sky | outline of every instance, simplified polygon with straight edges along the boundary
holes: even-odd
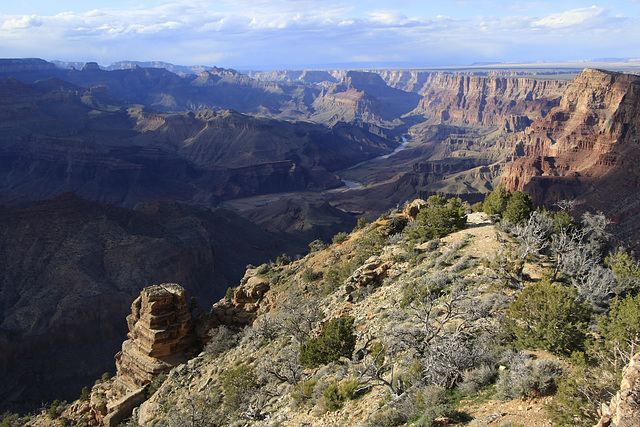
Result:
[[[640,58],[640,0],[544,1],[460,0],[365,0],[349,1],[317,0],[58,0],[13,0],[0,6],[0,58],[33,58],[80,62],[95,61],[104,66],[120,60],[163,61],[179,65],[198,65],[251,69],[302,68],[361,64],[376,65],[395,64],[403,66],[459,66],[482,62],[543,62],[576,61],[604,58]]]

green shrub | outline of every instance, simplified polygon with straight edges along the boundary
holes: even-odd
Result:
[[[302,280],[306,283],[308,283],[316,281],[322,278],[324,276],[323,275],[322,271],[315,271],[312,267],[308,267],[303,271],[302,276]]]
[[[91,388],[87,386],[86,386],[82,389],[81,393],[80,400],[85,401],[89,400],[91,392]]]
[[[550,410],[554,424],[561,426],[590,426],[596,424],[600,418],[598,411],[602,403],[608,403],[619,388],[623,370],[640,343],[640,296],[615,297],[611,304],[609,313],[598,318],[597,323],[601,338],[589,343],[587,350],[588,360],[585,354],[576,352],[571,357],[572,371],[559,379],[557,392]]]
[[[226,291],[225,298],[225,299],[230,300],[232,300],[234,296],[234,292],[233,288],[229,287],[228,287]]]
[[[528,286],[524,289],[517,299],[512,302],[506,312],[506,317],[503,322],[506,331],[513,336],[518,347],[523,348],[541,348],[557,354],[571,354],[572,351],[584,349],[586,332],[592,311],[588,305],[577,300],[577,293],[574,288],[567,288],[557,283],[539,282]]]
[[[577,352],[571,355],[572,370],[556,378],[557,390],[553,400],[548,410],[554,425],[561,426],[581,426],[586,427],[596,425],[600,419],[600,403],[608,403],[619,387],[619,382],[614,383],[605,381],[607,377],[598,367],[590,367],[583,353]]]
[[[270,265],[266,263],[264,263],[257,267],[256,272],[257,275],[266,275],[271,269]]]
[[[343,381],[340,385],[340,394],[344,400],[352,400],[356,398],[358,393],[358,390],[361,384],[359,380],[355,378],[350,378]]]
[[[324,249],[328,246],[322,240],[318,239],[317,239],[309,243],[310,253],[316,252]]]
[[[354,399],[356,397],[356,393],[360,384],[359,379],[351,378],[343,381],[339,384],[335,381],[331,383],[321,392],[324,399],[327,410],[332,411],[340,409],[345,401]]]
[[[436,238],[443,237],[449,234],[464,228],[467,219],[466,210],[459,198],[454,198],[447,200],[440,196],[431,196],[428,200],[429,204],[428,208],[421,209],[416,218],[417,227],[408,234],[411,239],[430,240]]]
[[[490,215],[501,215],[506,209],[509,198],[509,193],[505,190],[504,184],[500,183],[493,191],[486,196],[483,204],[483,208],[484,212]]]
[[[354,231],[362,229],[370,222],[364,217],[360,217],[359,219],[358,217],[356,228],[355,226]]]
[[[631,255],[623,251],[619,250],[614,254],[606,257],[605,262],[606,266],[612,271],[615,276],[620,288],[624,289],[624,290],[637,288],[640,281],[640,264]]]
[[[326,273],[323,277],[324,281],[324,287],[322,292],[323,296],[328,295],[333,292],[355,271],[357,267],[354,262],[348,262],[341,265],[334,265],[328,269]]]
[[[349,236],[348,234],[343,232],[340,232],[333,236],[332,241],[335,244],[340,244],[348,240]]]
[[[48,408],[47,413],[47,417],[49,420],[53,420],[57,419],[60,415],[59,409],[60,405],[60,401],[58,400],[54,400],[50,407]]]
[[[623,298],[615,297],[611,304],[609,313],[598,318],[597,325],[603,339],[599,342],[597,347],[594,345],[591,350],[594,352],[600,353],[595,355],[605,363],[609,362],[611,366],[606,366],[615,376],[619,380],[623,369],[633,356],[633,352],[640,348],[640,294],[634,296],[628,296]]]
[[[531,360],[525,357],[517,357],[515,363],[510,363],[509,368],[500,372],[498,380],[496,384],[496,397],[504,401],[526,397],[538,397],[553,394],[556,389],[556,379],[562,372],[560,367],[556,362],[547,360]]]
[[[322,395],[324,397],[326,406],[329,411],[334,411],[340,409],[342,405],[343,399],[340,393],[339,387],[336,382],[332,382],[323,390]]]
[[[290,258],[285,254],[283,252],[283,254],[277,257],[276,260],[276,265],[281,266],[289,265],[291,262]]]
[[[327,323],[318,337],[305,342],[300,348],[299,361],[302,365],[310,368],[314,368],[337,360],[341,357],[351,358],[355,346],[354,325],[354,317],[346,316],[337,319],[335,318]]]
[[[222,386],[224,393],[224,404],[233,409],[236,409],[240,407],[244,401],[248,400],[252,392],[257,386],[257,377],[253,368],[247,365],[240,365],[237,368],[230,370],[225,374]]]
[[[388,231],[386,232],[389,236],[398,234],[402,232],[406,226],[408,222],[407,218],[403,216],[394,216],[389,219],[387,226]]]
[[[303,403],[309,400],[312,396],[318,380],[312,378],[306,381],[302,381],[297,384],[294,391],[292,393],[292,397],[297,404]]]
[[[516,191],[510,195],[504,212],[503,213],[503,218],[507,219],[513,224],[524,224],[529,218],[533,209],[533,204],[530,196],[521,191]]]

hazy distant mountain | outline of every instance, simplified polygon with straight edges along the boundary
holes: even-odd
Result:
[[[110,71],[115,70],[129,69],[137,67],[146,68],[162,68],[180,75],[189,74],[197,74],[211,68],[203,65],[196,65],[192,66],[176,65],[161,61],[148,61],[144,62],[138,61],[118,61],[106,66],[100,66],[101,69]],[[72,67],[76,69],[82,69],[86,62],[71,62],[54,60],[50,62],[60,68],[67,69]]]

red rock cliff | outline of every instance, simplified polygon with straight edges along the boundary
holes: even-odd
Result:
[[[529,78],[472,76],[443,73],[431,73],[427,76],[416,76],[415,81],[423,83],[418,92],[424,96],[413,113],[423,114],[430,117],[434,123],[445,123],[459,125],[500,125],[512,115],[525,115],[533,119],[541,117],[557,104],[567,86],[566,82],[554,80],[540,80]]]
[[[602,211],[619,224],[615,232],[635,240],[639,234],[633,224],[640,215],[640,203],[636,194],[640,186],[640,173],[636,165],[640,159],[640,76],[588,69],[579,75],[567,89],[558,106],[552,109],[546,117],[537,120],[527,129],[515,136],[515,151],[522,157],[507,165],[502,180],[509,191],[522,190],[531,195],[536,203],[548,205],[562,199],[574,199],[581,203],[583,210]]]

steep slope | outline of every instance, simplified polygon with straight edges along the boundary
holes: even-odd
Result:
[[[207,305],[223,296],[227,287],[239,281],[247,263],[261,263],[285,252],[292,254],[305,250],[305,245],[291,244],[281,236],[269,233],[229,212],[170,202],[147,202],[131,210],[110,205],[91,203],[69,193],[52,200],[42,201],[25,210],[0,208],[0,381],[4,384],[0,396],[0,407],[29,411],[54,398],[76,398],[82,388],[103,372],[112,370],[113,357],[124,336],[129,305],[143,287],[166,280],[184,283],[191,296],[199,297],[200,304]]]
[[[491,257],[501,250],[506,235],[496,231],[485,214],[471,214],[469,228],[432,243],[417,244],[414,250],[405,235],[382,237],[391,232],[394,219],[381,220],[349,236],[343,241],[287,265],[265,265],[249,270],[231,298],[220,301],[213,306],[211,339],[205,351],[154,383],[155,394],[134,412],[134,419],[142,425],[179,425],[194,419],[212,425],[237,421],[249,425],[337,425],[355,426],[384,424],[384,420],[395,420],[393,425],[399,425],[412,413],[419,414],[423,399],[428,409],[435,401],[431,393],[444,388],[434,385],[417,394],[405,393],[413,375],[419,375],[417,354],[408,349],[418,339],[424,318],[411,316],[418,307],[405,304],[412,287],[435,280],[443,287],[466,293],[458,300],[444,299],[432,304],[438,319],[445,319],[447,308],[478,313],[479,318],[458,317],[453,322],[463,328],[476,323],[478,332],[495,327],[497,311],[510,298],[497,295],[490,285],[489,271],[477,263],[483,257]],[[300,366],[297,352],[336,319],[354,319],[354,354],[317,367]],[[496,416],[503,422],[527,422],[528,427],[549,425],[545,413],[521,408]],[[464,342],[439,341],[439,346],[456,345],[454,352],[466,360],[469,351],[481,352],[482,344],[473,348],[473,338],[465,335]],[[93,394],[108,393],[129,373],[119,371],[116,379],[94,388]],[[86,406],[93,406],[93,396],[90,403],[75,403],[64,415],[73,418],[87,414]],[[394,218],[410,221],[409,228],[415,229],[410,220],[424,204],[422,200]],[[429,379],[438,384],[446,383],[439,368],[425,366],[424,372],[436,372]],[[395,417],[380,415],[394,407],[407,412]],[[228,314],[238,307],[249,310],[232,317]],[[241,335],[236,331],[248,322],[254,324]],[[340,391],[351,383],[351,394]],[[432,351],[441,352],[443,347],[433,346]],[[349,269],[335,277],[335,271]],[[540,409],[540,402],[529,402]]]
[[[598,70],[587,69],[576,78],[564,95],[559,105],[544,118],[536,121],[524,132],[516,135],[516,154],[522,157],[507,166],[502,179],[508,190],[523,190],[532,196],[536,203],[551,204],[563,199],[576,201],[580,210],[602,211],[617,223],[616,233],[628,243],[636,246],[640,236],[636,226],[640,212],[640,201],[637,196],[640,180],[637,163],[640,158],[640,148],[638,144],[640,132],[640,77]]]

